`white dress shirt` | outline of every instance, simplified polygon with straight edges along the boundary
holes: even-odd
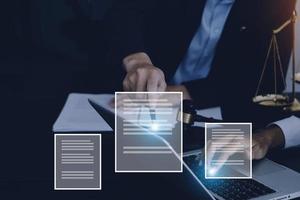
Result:
[[[300,118],[293,116],[290,117],[273,123],[280,127],[284,134],[285,138],[285,148],[291,147],[295,146],[300,145]]]

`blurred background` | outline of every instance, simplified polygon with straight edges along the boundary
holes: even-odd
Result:
[[[1,129],[0,152],[1,156],[0,173],[0,193],[19,190],[30,191],[34,189],[29,182],[37,182],[43,189],[53,190],[53,139],[52,126],[70,92],[101,93],[112,92],[121,83],[115,80],[121,75],[120,71],[108,65],[105,60],[107,44],[105,42],[103,19],[114,0],[10,0],[1,2],[0,11],[0,23],[1,27],[0,36],[0,121]]]
[[[105,53],[106,46],[104,34],[103,18],[115,0],[28,0],[24,1],[20,0],[11,0],[2,2],[0,16],[1,14],[0,51],[0,61],[1,67],[0,74],[1,90],[4,96],[17,95],[28,98],[51,98],[72,91],[86,90],[104,92],[116,87],[118,83],[107,84],[108,78],[118,73],[106,63],[105,57]],[[300,56],[298,56],[297,65],[300,72]],[[300,35],[300,26],[298,21],[297,35]],[[300,46],[300,37],[297,38],[297,46]],[[297,55],[300,55],[300,48],[297,48]],[[298,10],[300,10],[300,3],[298,3]],[[290,81],[290,74],[286,79]],[[103,76],[103,74],[108,74],[108,76]]]
[[[47,0],[29,0],[25,1],[17,0],[10,0],[2,3],[1,10],[1,66],[0,77],[1,83],[1,91],[5,91],[9,95],[14,95],[21,92],[28,98],[47,98],[55,96],[69,90],[79,90],[89,85],[97,85],[100,90],[109,90],[109,84],[90,84],[90,81],[101,81],[98,83],[105,83],[101,80],[106,76],[101,76],[101,72],[108,72],[112,75],[112,70],[105,66],[105,44],[102,19],[114,0],[55,0],[51,1]],[[95,69],[97,73],[90,73]]]
[[[25,187],[23,182],[38,181],[46,184],[50,191],[53,187],[53,134],[51,130],[53,124],[70,92],[101,93],[107,93],[119,88],[121,71],[109,65],[105,59],[107,45],[105,41],[105,29],[103,18],[113,3],[113,0],[10,0],[1,2],[0,11],[0,23],[1,27],[0,36],[0,116],[1,132],[0,153],[1,157],[0,176],[0,191],[10,191]],[[298,71],[300,71],[300,37],[297,39],[297,61]],[[288,86],[287,90],[291,91],[291,73],[287,75]],[[300,36],[300,22],[298,22],[297,36]],[[300,3],[298,3],[298,9],[300,14]]]

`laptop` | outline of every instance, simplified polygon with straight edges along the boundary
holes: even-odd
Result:
[[[270,199],[274,200],[291,199],[300,197],[300,174],[286,167],[272,161],[268,159],[264,159],[259,161],[254,161],[252,166],[253,174],[253,179],[205,179],[204,172],[204,157],[201,150],[193,151],[185,152],[183,156],[183,162],[184,166],[190,173],[198,184],[200,189],[203,194],[205,199],[234,200],[265,200]],[[114,113],[98,105],[96,101],[89,99],[89,102],[92,106],[107,122],[113,129],[114,126]]]
[[[198,151],[186,152],[183,157],[186,166],[193,175],[196,178],[203,184],[216,199],[225,200],[232,200],[230,199],[239,200],[248,200],[246,199],[260,200],[275,199],[273,200],[290,199],[300,197],[300,174],[286,167],[267,159],[253,162],[253,179],[205,179],[204,172],[204,162],[202,152],[201,150]],[[239,173],[243,173],[240,170]]]

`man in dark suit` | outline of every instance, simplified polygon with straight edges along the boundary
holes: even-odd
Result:
[[[295,0],[120,0],[112,9],[108,18],[108,27],[110,39],[110,45],[109,57],[114,65],[124,66],[126,75],[123,82],[124,91],[182,91],[185,99],[192,99],[201,106],[221,105],[222,114],[225,121],[244,122],[253,122],[255,128],[263,128],[269,124],[285,117],[281,112],[262,108],[254,104],[252,100],[255,93],[272,34],[272,30],[278,27],[291,17],[295,4]],[[284,146],[284,133],[278,126],[274,125],[266,129],[253,141],[257,143],[257,154],[254,154],[254,158],[262,158],[270,147]],[[292,43],[292,26],[289,27],[279,35],[279,41],[281,60],[284,67],[288,66]],[[262,90],[265,94],[273,91],[274,75],[271,66],[266,73]],[[283,83],[279,90],[284,90]]]

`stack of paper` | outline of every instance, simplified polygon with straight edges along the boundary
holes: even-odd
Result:
[[[71,93],[68,97],[66,102],[58,118],[53,126],[53,131],[56,132],[100,132],[98,131],[104,132],[108,132],[113,131],[112,129],[100,115],[95,111],[93,107],[89,104],[88,99],[92,99],[96,100],[102,106],[110,110],[111,109],[109,103],[115,95],[109,94],[100,94],[96,95],[92,94],[85,94]]]

